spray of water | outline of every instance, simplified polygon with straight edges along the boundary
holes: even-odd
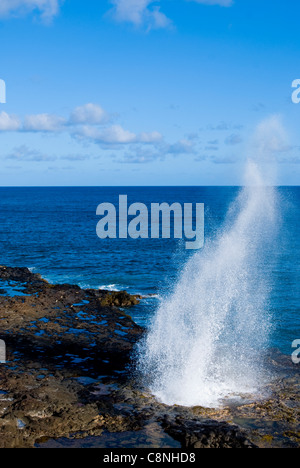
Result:
[[[271,186],[266,186],[266,174],[261,171],[258,161],[248,160],[245,172],[245,185],[230,208],[224,226],[215,239],[206,240],[205,250],[196,253],[187,263],[170,297],[163,299],[154,317],[147,336],[139,346],[138,366],[151,390],[157,398],[167,404],[176,404],[188,406],[199,405],[209,407],[219,406],[225,398],[257,392],[263,383],[266,374],[263,364],[262,356],[268,345],[271,322],[271,318],[268,312],[268,280],[264,278],[262,266],[266,247],[274,238],[278,216],[278,207],[276,189]],[[274,132],[278,134],[278,120],[274,119],[264,123],[271,135],[271,144],[274,145]],[[262,146],[256,149],[260,159],[263,153],[269,153],[266,149],[265,132],[263,132]],[[263,131],[260,125],[258,133]]]

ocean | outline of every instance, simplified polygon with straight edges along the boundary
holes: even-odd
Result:
[[[205,241],[214,238],[222,228],[229,208],[241,189],[237,187],[78,187],[16,188],[0,188],[0,226],[1,264],[9,266],[25,266],[40,274],[52,283],[68,283],[77,284],[84,288],[100,288],[114,290],[124,290],[144,297],[140,304],[129,311],[135,321],[147,328],[162,299],[172,292],[177,279],[188,260],[195,252],[186,250],[183,240],[169,239],[99,239],[96,233],[96,226],[99,218],[96,214],[97,205],[107,202],[118,206],[119,195],[127,195],[129,204],[139,202],[148,206],[152,203],[205,203]],[[281,187],[277,189],[280,202],[278,208],[278,232],[272,238],[260,263],[260,274],[267,280],[269,289],[268,310],[272,319],[272,329],[270,337],[270,347],[276,347],[286,354],[291,354],[293,341],[300,338],[300,315],[299,310],[300,288],[299,262],[300,244],[300,187]]]

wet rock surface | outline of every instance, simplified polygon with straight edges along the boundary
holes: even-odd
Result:
[[[166,419],[164,423],[165,430],[176,439],[180,441],[182,447],[190,449],[209,448],[246,448],[248,449],[257,447],[247,439],[247,434],[236,426],[230,425],[224,422],[194,420],[190,421],[177,417],[174,421]]]
[[[300,447],[300,389],[299,368],[288,358],[273,349],[268,358],[268,365],[275,378],[263,391],[263,396],[255,401],[250,397],[237,403],[226,403],[219,409],[172,407],[160,403],[145,389],[141,387],[136,377],[131,371],[131,356],[136,342],[142,337],[144,330],[133,322],[128,313],[118,308],[134,306],[141,298],[124,292],[118,293],[94,290],[85,290],[73,285],[51,285],[38,274],[34,274],[25,268],[0,267],[0,339],[5,341],[7,348],[7,362],[0,365],[0,447],[27,447],[70,446],[70,441],[74,441],[74,446],[121,447],[147,446],[152,447],[217,448]]]

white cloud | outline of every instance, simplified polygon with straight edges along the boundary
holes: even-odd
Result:
[[[76,107],[71,113],[69,120],[59,115],[46,113],[28,115],[24,117],[23,122],[16,116],[10,115],[5,112],[0,112],[0,132],[15,131],[26,133],[52,133],[54,134],[64,132],[75,138],[84,139],[92,143],[101,144],[105,147],[112,145],[124,145],[142,143],[146,145],[155,145],[163,142],[163,136],[158,131],[135,133],[124,128],[120,125],[108,125],[109,115],[98,105],[90,103],[83,106]]]
[[[35,115],[30,115],[25,117],[24,121],[24,125],[23,127],[25,131],[40,132],[57,132],[62,130],[64,125],[65,125],[66,121],[65,119],[59,116],[50,114],[39,114]]]
[[[172,22],[161,10],[157,4],[160,0],[110,0],[113,5],[112,14],[115,19],[120,22],[128,22],[133,24],[138,27],[145,26],[149,29],[156,29],[169,27],[172,23]],[[216,5],[224,7],[229,7],[233,5],[233,0],[185,0],[188,1],[193,1],[200,4],[207,5]]]
[[[193,1],[201,4],[210,5],[212,6],[215,5],[226,7],[229,7],[233,5],[233,0],[191,0]]]
[[[95,125],[105,123],[108,119],[108,115],[99,105],[91,103],[85,105],[76,107],[72,112],[68,121],[63,117],[53,114],[47,114],[49,113],[28,115],[24,117],[23,131],[43,132],[57,132],[66,130],[67,124],[75,126],[82,124]]]
[[[75,108],[71,114],[70,119],[70,124],[99,124],[103,123],[108,120],[108,115],[98,104],[89,103],[88,104],[81,106]]]
[[[154,151],[151,149],[140,146],[134,148],[133,149],[132,147],[130,152],[126,152],[123,157],[123,158],[118,160],[118,162],[128,164],[143,164],[150,163],[154,161],[161,160],[161,161],[165,159],[165,155],[160,151]]]
[[[195,150],[194,145],[191,141],[184,139],[181,140],[169,146],[167,150],[168,153],[176,155],[177,154],[186,154],[193,153]]]
[[[17,116],[10,115],[3,111],[0,114],[0,131],[16,131],[20,129],[21,125],[20,121]]]
[[[148,30],[153,29],[165,28],[171,26],[172,22],[161,10],[158,4],[160,0],[109,0],[113,6],[111,13],[116,21],[123,22],[128,22],[138,26],[146,26]],[[38,13],[44,21],[51,21],[54,17],[58,15],[61,5],[64,0],[0,0],[0,18],[17,17],[32,13]],[[194,2],[205,5],[216,5],[224,7],[229,7],[233,5],[233,0],[184,0]]]
[[[58,14],[61,2],[61,0],[0,0],[0,18],[12,16],[18,16],[34,12],[38,12],[45,21],[50,20]]]
[[[110,144],[126,144],[134,142],[136,140],[136,136],[135,133],[129,131],[124,129],[121,125],[115,125],[113,126],[105,129],[100,132],[99,138],[102,142]]]
[[[146,163],[150,163],[154,161],[162,161],[166,159],[167,155],[170,155],[174,157],[182,155],[194,154],[196,150],[194,143],[185,139],[180,140],[172,144],[169,144],[165,142],[162,135],[156,132],[148,133],[148,138],[146,139],[146,143],[150,143],[151,146],[145,145],[145,139],[142,138],[142,134],[137,135],[136,139],[130,147],[128,152],[123,155],[123,159],[117,160],[122,163],[133,164]],[[152,135],[152,141],[150,138]]]
[[[160,142],[163,138],[162,134],[156,131],[148,133],[144,132],[143,132],[138,136],[138,140],[141,142],[146,143],[151,143],[151,144]]]
[[[17,116],[10,115],[5,112],[0,112],[0,133],[8,131],[22,133],[51,134],[55,135],[63,133],[84,143],[98,145],[104,150],[113,148],[120,150],[130,147],[131,154],[123,162],[149,162],[160,157],[164,153],[178,154],[193,152],[193,143],[188,140],[182,140],[176,144],[171,145],[164,142],[163,135],[157,131],[133,132],[118,124],[109,124],[109,115],[97,104],[90,103],[85,105],[76,107],[70,114],[70,118],[65,118],[59,115],[46,113],[27,115],[22,119]],[[26,145],[16,147],[6,159],[21,161],[52,161],[57,158],[43,154],[38,151],[29,149]],[[72,154],[59,158],[75,161],[81,161],[88,158],[88,154]]]
[[[148,29],[155,29],[167,27],[171,25],[171,20],[163,13],[161,11],[159,6],[152,4],[157,3],[152,0],[111,0],[111,2],[114,6],[112,10],[112,13],[115,19],[120,22],[128,22],[133,24],[136,26],[142,26],[146,25]]]
[[[92,140],[97,143],[112,144],[125,144],[132,143],[136,141],[136,134],[135,134],[124,129],[119,125],[114,125],[104,129],[99,129],[98,127],[88,126],[83,126],[77,131],[75,135],[86,138]]]
[[[57,160],[66,161],[70,161],[77,162],[84,161],[90,158],[90,155],[86,154],[69,154],[62,156],[58,157],[54,155],[50,155],[46,154],[39,150],[29,148],[27,145],[21,145],[14,148],[4,159],[19,161],[20,162],[40,162],[59,161]]]
[[[31,161],[38,162],[49,161],[53,161],[57,159],[55,156],[50,156],[33,149],[28,148],[26,145],[21,145],[21,146],[14,148],[12,152],[5,158],[7,159],[21,161]]]
[[[225,144],[233,146],[242,143],[243,139],[241,136],[242,135],[235,134],[233,134],[229,136],[225,139]]]
[[[110,145],[115,145],[137,143],[149,143],[154,144],[162,140],[162,135],[158,132],[145,132],[138,134],[131,132],[125,129],[119,125],[113,125],[109,127],[105,128],[101,128],[87,125],[81,127],[75,132],[75,136],[86,138],[93,141],[94,143],[98,143]]]

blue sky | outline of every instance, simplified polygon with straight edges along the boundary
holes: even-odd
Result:
[[[300,2],[277,0],[99,0],[0,0],[0,27],[1,49],[0,78],[5,80],[7,91],[6,104],[0,104],[0,154],[1,162],[0,185],[241,185],[245,159],[260,154],[255,138],[263,122],[275,122],[272,137],[280,134],[280,140],[271,148],[278,165],[278,185],[298,185],[300,170],[300,106],[292,102],[292,82],[300,77]]]

